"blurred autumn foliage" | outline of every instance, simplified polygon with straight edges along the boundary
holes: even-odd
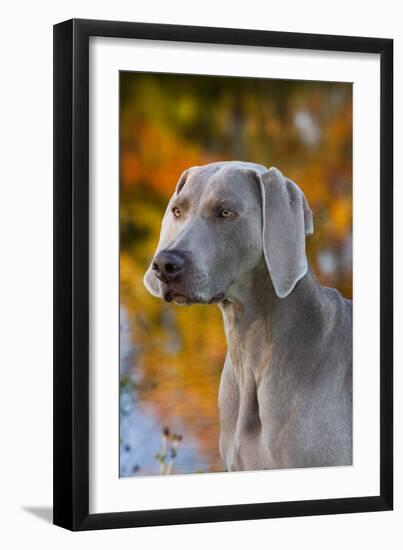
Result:
[[[352,85],[340,83],[121,72],[120,77],[120,194],[121,247],[120,252],[121,304],[127,313],[131,329],[133,359],[125,370],[136,371],[142,381],[136,385],[136,407],[141,407],[163,425],[167,424],[184,434],[182,449],[188,439],[208,471],[223,470],[218,451],[218,422],[217,397],[219,378],[226,348],[220,313],[216,306],[194,306],[186,308],[166,304],[148,294],[141,280],[157,243],[162,215],[181,172],[190,166],[221,160],[244,160],[277,167],[303,189],[314,214],[315,234],[307,240],[309,258],[314,270],[323,284],[337,287],[347,298],[352,295]],[[191,460],[178,471],[196,471]],[[151,466],[140,465],[139,473],[154,473]],[[121,442],[127,436],[121,433]]]

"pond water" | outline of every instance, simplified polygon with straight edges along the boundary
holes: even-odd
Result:
[[[193,405],[189,400],[188,407],[183,401],[189,392],[184,394],[182,385],[179,380],[176,396],[172,391],[172,387],[164,384],[165,376],[158,377],[148,373],[142,360],[143,353],[133,340],[133,323],[136,316],[130,316],[126,308],[122,305],[120,315],[120,477],[155,475],[160,474],[161,460],[155,456],[164,452],[164,443],[168,447],[165,451],[166,456],[163,467],[172,469],[172,473],[191,473],[223,470],[218,451],[218,416],[200,418],[194,423],[189,412]],[[162,432],[168,428],[171,436],[177,434],[181,440],[167,441]],[[177,444],[176,454],[173,458],[168,450]],[[196,377],[190,383],[196,388],[199,382]],[[200,431],[200,419],[202,426]]]

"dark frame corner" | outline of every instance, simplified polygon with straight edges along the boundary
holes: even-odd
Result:
[[[54,524],[72,530],[82,530],[206,522],[392,510],[393,504],[393,214],[393,39],[303,34],[279,32],[72,19],[54,26]],[[381,167],[380,171],[381,193],[381,326],[380,412],[381,416],[380,495],[352,498],[236,505],[149,511],[120,512],[104,514],[89,514],[89,254],[89,162],[88,158],[89,146],[89,40],[91,36],[160,40],[352,52],[374,53],[381,55]]]

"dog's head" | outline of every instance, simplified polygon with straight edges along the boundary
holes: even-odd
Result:
[[[262,166],[243,162],[222,162],[191,168],[182,174],[164,215],[159,243],[153,259],[144,277],[145,286],[155,296],[181,304],[222,302],[227,296],[231,287],[254,269],[264,258],[276,293],[280,298],[286,297],[293,289],[298,280],[306,274],[308,268],[305,250],[305,235],[313,232],[312,214],[305,197],[297,185],[283,176],[276,168],[267,169]]]

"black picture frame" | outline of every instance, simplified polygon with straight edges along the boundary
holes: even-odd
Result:
[[[54,25],[54,524],[72,530],[84,530],[298,516],[391,510],[393,506],[393,221],[393,39],[319,35],[281,32],[74,19]],[[378,495],[349,498],[235,505],[94,514],[89,513],[89,209],[89,41],[92,36],[221,44],[351,52],[376,53],[381,56],[380,179],[381,238],[380,301],[380,490]]]

